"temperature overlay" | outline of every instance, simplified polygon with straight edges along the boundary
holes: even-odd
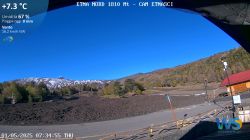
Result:
[[[27,10],[29,8],[27,6],[29,5],[26,3],[4,3],[3,5],[2,3],[2,8],[5,10],[16,10],[20,8],[24,10]]]

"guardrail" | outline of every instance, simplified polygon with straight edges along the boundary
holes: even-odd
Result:
[[[148,139],[152,139],[157,136],[159,135],[163,135],[169,133],[171,133],[171,131],[178,130],[184,127],[190,126],[191,124],[195,124],[203,120],[209,119],[213,117],[217,116],[222,113],[225,112],[226,108],[221,108],[219,109],[213,109],[196,115],[185,119],[182,119],[175,121],[168,122],[160,124],[152,125],[148,127],[144,128],[127,131],[123,131],[117,132],[101,135],[92,136],[86,137],[76,138],[77,140],[79,139],[83,140],[86,139],[90,139],[109,140],[133,140]]]

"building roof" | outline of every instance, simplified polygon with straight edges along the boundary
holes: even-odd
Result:
[[[246,70],[248,71],[244,71],[239,73],[233,74],[229,76],[230,84],[228,83],[228,79],[226,78],[221,82],[221,86],[226,86],[233,85],[244,82],[249,81],[250,81],[250,70]]]

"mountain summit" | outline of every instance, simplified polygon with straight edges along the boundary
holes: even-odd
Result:
[[[95,84],[102,85],[106,83],[107,82],[109,81],[97,80],[72,80],[66,79],[62,77],[58,77],[60,78],[27,78],[16,80],[14,80],[18,83],[23,84],[33,82],[37,84],[43,83],[46,84],[47,87],[51,89],[63,87],[68,86],[72,86],[82,84]]]

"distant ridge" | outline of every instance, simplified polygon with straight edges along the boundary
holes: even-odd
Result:
[[[72,80],[66,79],[62,77],[58,77],[60,78],[27,78],[15,80],[15,82],[22,84],[33,82],[37,84],[42,83],[46,84],[47,87],[51,89],[55,88],[59,88],[61,87],[77,85],[82,84],[93,84],[93,83],[97,84],[102,85],[110,81],[96,80]]]
[[[250,69],[250,54],[246,52],[243,48],[239,47],[240,48],[232,49],[232,50],[216,54],[212,56],[205,58],[199,60],[194,62],[183,65],[177,66],[173,68],[162,69],[147,73],[134,75],[123,78],[119,81],[123,81],[126,79],[133,79],[138,82],[142,83],[146,87],[173,87],[181,85],[181,86],[190,85],[201,83],[204,83],[205,78],[210,82],[221,82],[224,78],[223,66],[220,60],[222,56],[225,57],[229,64],[229,74],[236,73]]]

